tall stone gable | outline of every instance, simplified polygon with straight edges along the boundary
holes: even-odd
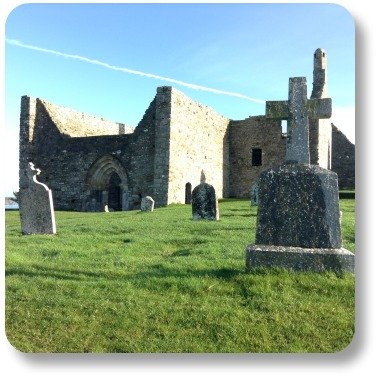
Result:
[[[282,132],[280,120],[269,120],[264,116],[254,116],[241,120],[231,120],[219,114],[209,107],[198,103],[172,87],[158,87],[156,94],[138,125],[133,129],[122,123],[112,122],[77,111],[56,105],[42,99],[25,96],[21,97],[19,181],[22,188],[26,179],[28,163],[32,162],[42,170],[40,178],[52,191],[55,208],[80,211],[103,211],[106,205],[114,210],[126,210],[139,209],[142,197],[151,196],[157,206],[187,202],[192,189],[201,183],[201,174],[214,187],[218,198],[233,197],[248,198],[252,184],[257,181],[261,172],[284,161],[286,137]],[[311,164],[329,165],[331,157],[330,145],[332,138],[329,128],[313,123],[310,133]],[[317,49],[314,59],[314,81],[312,98],[323,97],[326,71],[316,58],[318,50],[322,54],[324,50]],[[342,155],[335,151],[332,161],[344,177],[354,177],[354,160],[343,169]],[[342,151],[349,141],[338,134],[333,148]],[[350,184],[351,180],[344,179],[344,183]]]

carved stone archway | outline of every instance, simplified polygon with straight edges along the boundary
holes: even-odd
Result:
[[[129,196],[128,179],[126,171],[121,162],[115,157],[111,155],[104,155],[95,161],[91,166],[88,171],[86,178],[87,199],[86,211],[103,211],[106,205],[113,206],[113,210],[129,210]]]

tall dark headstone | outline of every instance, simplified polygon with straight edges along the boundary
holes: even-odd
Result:
[[[218,203],[214,187],[204,182],[200,184],[193,189],[192,196],[192,219],[195,220],[205,219],[208,220],[218,220],[219,216]]]
[[[255,182],[251,187],[250,193],[251,199],[251,206],[257,206],[258,204],[258,196],[259,186],[258,182]]]
[[[307,90],[306,77],[289,79],[289,101],[280,101],[266,102],[266,118],[288,119],[288,139],[284,164],[265,171],[259,176],[259,198],[256,233],[256,244],[248,246],[246,252],[247,271],[257,267],[281,267],[296,270],[310,270],[314,271],[335,270],[354,271],[354,254],[342,248],[337,174],[316,165],[310,165],[309,144],[309,119],[326,118],[331,117],[331,98],[307,100]]]

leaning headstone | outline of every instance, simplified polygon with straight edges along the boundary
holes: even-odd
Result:
[[[203,219],[210,220],[219,220],[219,214],[218,203],[214,187],[206,183],[201,183],[193,189],[192,196],[192,219],[195,220]]]
[[[296,270],[322,271],[327,270],[354,272],[354,254],[342,248],[337,174],[316,165],[309,165],[309,127],[308,118],[329,118],[331,114],[331,98],[307,100],[307,90],[306,77],[289,79],[289,101],[276,102],[267,102],[266,107],[267,118],[288,119],[288,136],[285,163],[262,172],[259,178],[259,198],[256,233],[256,244],[248,246],[246,252],[246,262],[247,270],[258,267],[278,267]]]
[[[251,186],[250,196],[251,194],[251,206],[257,206],[258,204],[258,196],[259,186],[257,182]]]
[[[26,187],[20,188],[19,194],[20,208],[21,228],[23,234],[55,234],[56,230],[54,210],[51,190],[44,184],[39,182],[37,178],[41,171],[35,167],[33,163],[29,163],[27,174],[28,179]]]
[[[155,202],[152,197],[148,196],[147,196],[143,198],[142,197],[141,204],[141,211],[143,211],[152,212],[154,209],[154,204]]]

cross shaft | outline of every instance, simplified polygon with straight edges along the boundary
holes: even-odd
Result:
[[[266,118],[288,120],[287,140],[285,162],[294,162],[302,164],[310,164],[309,137],[309,118],[313,119],[330,118],[332,113],[332,101],[330,98],[316,99],[307,99],[307,83],[305,77],[295,77],[289,79],[289,101],[266,101]]]

